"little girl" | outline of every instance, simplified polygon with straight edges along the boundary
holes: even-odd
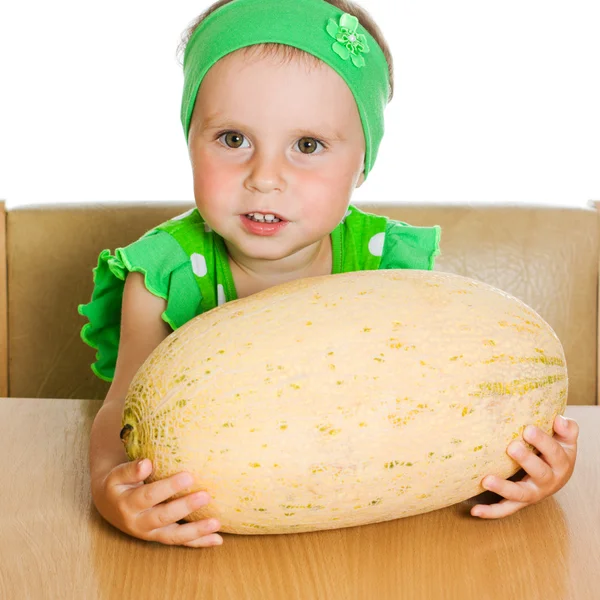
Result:
[[[190,489],[191,475],[184,472],[154,483],[143,484],[153,470],[150,460],[129,462],[119,436],[124,399],[131,380],[146,358],[171,332],[189,320],[224,303],[294,279],[361,270],[388,269],[432,269],[439,250],[441,227],[418,227],[361,211],[350,203],[353,190],[363,184],[373,166],[384,131],[384,110],[393,93],[393,62],[382,33],[366,11],[350,0],[220,0],[203,13],[184,38],[184,86],[181,115],[193,172],[196,208],[155,227],[129,246],[100,253],[91,302],[78,308],[89,321],[81,331],[84,341],[99,351],[92,367],[97,376],[113,383],[93,424],[90,445],[92,499],[102,516],[120,530],[142,539],[194,547],[222,544],[217,520],[180,523],[184,517],[211,501],[206,491],[166,501],[176,493]]]

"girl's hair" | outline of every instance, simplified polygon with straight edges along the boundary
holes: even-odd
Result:
[[[389,92],[388,103],[393,98],[394,86],[393,59],[388,45],[379,27],[367,11],[352,0],[323,0],[330,4],[359,19],[360,24],[366,29],[377,42],[381,48],[387,61],[389,72]],[[277,56],[289,62],[295,59],[305,59],[308,64],[318,65],[321,61],[312,55],[298,48],[277,43],[264,43],[243,48],[245,54],[257,50],[261,56]],[[219,8],[235,0],[218,0],[202,13],[181,35],[181,41],[176,52],[179,64],[183,67],[183,58],[187,44],[197,27],[212,13]]]

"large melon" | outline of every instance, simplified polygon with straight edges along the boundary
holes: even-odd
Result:
[[[189,521],[217,516],[224,532],[243,534],[277,534],[347,527],[384,521],[443,508],[483,492],[480,480],[489,473],[506,479],[521,468],[505,451],[512,440],[522,437],[524,426],[532,423],[551,435],[555,416],[565,411],[568,381],[563,348],[553,329],[532,309],[514,297],[487,284],[454,274],[417,270],[382,270],[353,272],[292,281],[221,306],[190,321],[167,337],[144,363],[131,383],[125,404],[122,435],[129,458],[148,457],[155,465],[149,482],[186,470],[196,474],[192,491],[207,490],[213,502],[188,516]]]

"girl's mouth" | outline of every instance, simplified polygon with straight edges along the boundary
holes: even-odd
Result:
[[[255,220],[247,215],[240,215],[240,218],[245,229],[250,233],[261,236],[270,236],[274,235],[283,229],[288,223],[288,221],[282,220],[275,220],[259,222],[260,221]]]

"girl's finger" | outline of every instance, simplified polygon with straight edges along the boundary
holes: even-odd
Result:
[[[553,426],[555,433],[554,439],[561,443],[566,450],[573,450],[576,454],[577,441],[579,433],[579,425],[574,419],[566,418],[559,415],[555,419]]]
[[[471,515],[486,519],[493,519],[502,518],[515,513],[526,505],[523,503],[505,499],[498,503],[489,505],[477,504],[471,510]]]
[[[197,539],[190,542],[186,542],[184,545],[188,547],[192,547],[196,548],[200,547],[219,546],[223,544],[223,539],[219,534],[211,535],[197,538]]]
[[[507,500],[516,502],[520,504],[530,504],[535,503],[538,499],[539,493],[537,487],[529,478],[517,483],[492,476],[488,476],[482,481],[482,485],[485,489],[493,492],[501,496]]]
[[[131,490],[130,491],[131,496],[128,500],[134,512],[140,513],[153,507],[167,500],[176,494],[188,490],[193,484],[193,477],[188,473],[182,472],[158,481],[142,485]]]
[[[555,476],[553,465],[545,461],[546,455],[541,457],[528,450],[520,441],[514,441],[507,447],[507,453],[520,465],[538,485],[546,485],[552,481]],[[563,466],[563,462],[567,462],[566,455],[561,458],[552,458],[557,469]],[[554,443],[564,455],[564,451],[556,441]]]
[[[552,470],[556,472],[562,472],[569,466],[569,459],[563,447],[557,439],[547,434],[537,427],[531,425],[525,428],[523,435],[524,440],[539,450],[545,462],[549,465]],[[539,476],[547,477],[549,473],[540,473]],[[526,469],[532,476],[534,475]],[[541,469],[538,464],[539,471]]]
[[[132,487],[141,485],[146,478],[152,473],[152,464],[150,460],[146,459],[127,462],[120,465],[113,469],[107,478],[108,485],[116,487],[119,493],[126,491]]]
[[[192,493],[182,497],[156,506],[139,514],[136,523],[138,527],[144,531],[150,531],[171,525],[183,519],[195,511],[208,504],[212,498],[205,492]],[[215,519],[213,524],[204,519],[205,526],[210,529],[212,527],[211,533],[218,530],[220,523]]]
[[[183,524],[174,524],[155,530],[149,534],[148,540],[155,541],[168,545],[182,545],[192,547],[207,547],[221,544],[223,542],[222,537],[214,533],[214,530],[206,525],[206,521],[200,521]]]

